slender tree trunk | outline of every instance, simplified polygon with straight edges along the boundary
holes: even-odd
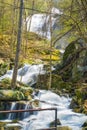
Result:
[[[16,87],[17,74],[18,68],[19,56],[21,44],[21,37],[22,25],[22,21],[23,7],[23,0],[20,0],[20,9],[19,20],[18,29],[17,42],[16,52],[15,59],[15,64],[13,74],[11,85],[13,89],[14,88]]]
[[[50,24],[50,32],[51,36],[50,45],[50,73],[49,84],[49,88],[47,89],[51,89],[52,79],[52,18],[51,14],[52,6],[52,0],[50,2],[50,22],[49,20]]]

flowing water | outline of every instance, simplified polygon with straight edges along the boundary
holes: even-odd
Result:
[[[34,14],[30,17],[31,16],[27,17],[27,18],[25,22],[27,25],[27,31],[34,32],[39,35],[43,37],[45,37],[49,39],[51,38],[50,27],[50,17],[49,13],[48,15],[44,13],[45,14],[41,13],[43,14]],[[52,15],[51,18],[52,16],[51,20],[52,18],[52,27],[54,30],[55,26],[56,20],[58,18],[54,17],[59,14],[61,14],[61,13],[58,9],[53,7],[51,11]]]
[[[69,107],[71,100],[69,97],[63,97],[65,96],[60,97],[60,96],[54,93],[53,93],[50,91],[41,90],[39,93],[38,97],[34,97],[37,99],[41,101],[39,105],[40,108],[57,108],[58,111],[57,112],[58,119],[61,121],[62,126],[68,126],[74,130],[81,130],[81,127],[83,123],[87,120],[87,116],[86,116],[83,114],[76,113],[72,111]],[[34,114],[23,120],[23,129],[21,130],[34,130],[38,129],[47,128],[49,127],[50,122],[54,121],[55,117],[55,112],[53,111],[41,111],[36,114],[38,115],[34,115]],[[44,104],[43,102],[44,100]]]
[[[67,95],[67,97],[61,96],[58,95],[50,91],[42,90],[40,90],[36,97],[34,93],[34,99],[40,101],[39,106],[41,108],[57,108],[57,116],[60,121],[63,127],[64,126],[68,126],[74,130],[81,130],[81,127],[83,123],[87,120],[87,116],[86,115],[73,112],[69,107],[71,100]],[[55,118],[55,112],[53,111],[39,111],[41,112],[27,113],[25,111],[25,113],[17,115],[18,114],[14,115],[10,114],[8,116],[8,120],[12,120],[14,118],[21,117],[19,123],[19,125],[23,126],[22,129],[23,130],[35,130],[40,128],[40,129],[49,127],[50,122],[52,122]],[[46,72],[43,69],[43,65],[25,65],[25,66],[18,70],[18,76],[17,78],[20,82],[20,78],[24,83],[32,85],[33,84],[37,81],[37,77],[40,73],[43,74]],[[25,106],[23,105],[24,106],[17,105],[17,102],[13,103],[12,104],[10,110],[18,109],[22,108],[23,109],[29,109],[30,107],[29,103],[27,102],[25,102]],[[0,76],[0,80],[1,80],[6,77],[10,77],[10,79],[12,75],[12,71],[8,71],[7,74],[1,77]],[[9,125],[11,125],[10,123]],[[17,107],[18,106],[20,107]]]
[[[17,80],[22,82],[31,86],[37,82],[37,76],[40,74],[45,74],[45,71],[43,69],[43,64],[35,65],[29,65],[25,64],[23,67],[18,70]],[[12,78],[12,76],[13,70],[9,70],[5,75],[0,77],[0,81],[1,80],[5,78]]]
[[[10,113],[8,115],[8,120],[10,120],[14,118],[16,117],[14,115],[16,114],[12,113],[14,114]],[[11,109],[9,110],[16,110],[16,103],[14,101],[11,105]]]

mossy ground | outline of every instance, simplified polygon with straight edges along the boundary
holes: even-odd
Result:
[[[41,37],[36,34],[32,33],[27,33],[27,34],[22,36],[21,48],[20,55],[20,62],[26,63],[26,62],[31,64],[34,63],[34,64],[37,63],[35,64],[45,62],[47,62],[45,63],[49,62],[50,58],[50,53],[52,53],[52,60],[53,62],[56,61],[57,63],[60,58],[59,57],[59,52],[58,50],[53,48],[51,50],[50,47],[50,41],[49,41],[46,39],[41,38]],[[13,44],[12,37],[9,35],[0,35],[0,59],[3,59],[4,61],[8,61],[12,59],[14,60],[16,48],[16,42],[15,40]],[[13,38],[16,39],[16,37]]]

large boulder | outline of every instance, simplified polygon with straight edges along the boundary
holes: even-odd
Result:
[[[79,80],[84,76],[85,76],[85,74],[87,71],[87,51],[85,47],[85,44],[80,41],[76,40],[78,41],[74,41],[67,46],[63,55],[63,60],[61,66],[58,71],[62,76],[63,80],[68,81],[73,81],[75,82]]]

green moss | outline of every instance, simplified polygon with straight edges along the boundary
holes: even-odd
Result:
[[[73,130],[67,126],[63,126],[61,127],[57,127],[57,130]]]
[[[6,79],[2,79],[0,82],[0,89],[10,89],[11,88],[10,83],[11,85],[11,80],[8,78],[4,78]]]
[[[71,54],[72,56],[72,54],[75,50],[75,44],[74,43],[70,43],[66,48],[66,49],[63,56],[63,61],[64,63]]]

